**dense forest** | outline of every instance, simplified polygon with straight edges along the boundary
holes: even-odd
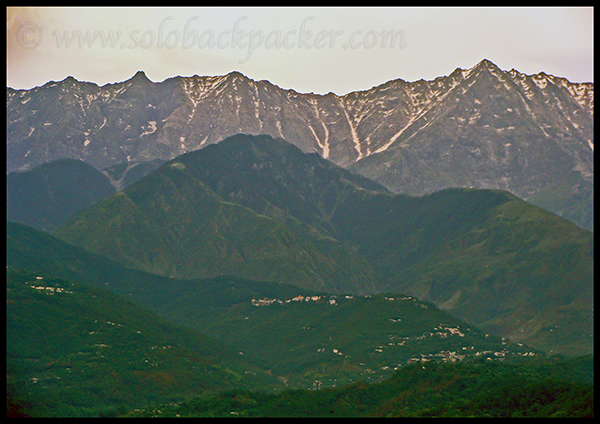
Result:
[[[594,393],[592,384],[555,380],[565,370],[564,363],[539,363],[535,366],[511,365],[483,360],[477,363],[465,364],[444,364],[437,362],[410,365],[399,371],[390,379],[377,384],[355,383],[338,389],[308,390],[288,390],[279,394],[271,394],[238,390],[225,392],[213,397],[199,398],[180,404],[164,405],[153,408],[131,411],[125,416],[144,417],[307,417],[594,417],[593,399]],[[581,371],[591,364],[592,358],[576,360]]]

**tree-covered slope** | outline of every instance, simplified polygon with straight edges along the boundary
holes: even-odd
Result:
[[[407,293],[432,302],[464,320],[504,336],[550,350],[570,354],[591,352],[591,300],[593,291],[593,235],[558,216],[527,203],[502,190],[450,189],[420,197],[392,194],[379,185],[352,174],[315,155],[305,154],[285,141],[267,136],[237,135],[205,149],[176,158],[122,192],[86,210],[54,233],[60,238],[130,266],[150,272],[188,278],[228,275],[294,285],[319,291],[353,294],[383,292]]]
[[[339,208],[345,212],[334,216],[332,221],[342,239],[360,246],[358,252],[369,260],[387,290],[406,293],[434,303],[456,316],[491,332],[550,351],[567,354],[592,353],[593,344],[593,234],[543,209],[529,204],[506,192],[487,190],[451,189],[420,197],[366,193]]]
[[[445,417],[466,418],[470,417],[503,418],[535,417],[542,418],[592,418],[594,414],[594,387],[588,382],[581,382],[564,374],[565,370],[593,368],[593,358],[588,357],[581,360],[566,360],[527,363],[519,365],[485,361],[466,364],[443,364],[437,363],[417,364],[398,371],[392,378],[377,384],[356,383],[339,388],[320,390],[289,390],[279,394],[252,393],[245,391],[229,391],[213,397],[195,399],[176,406],[163,405],[132,412],[125,415],[133,417],[323,417],[337,418],[378,417]]]
[[[284,378],[289,387],[329,387],[359,380],[374,381],[390,375],[395,369],[416,360],[459,361],[477,357],[514,358],[533,353],[542,354],[529,347],[517,345],[485,333],[418,299],[401,295],[353,296],[316,292],[294,286],[234,278],[225,276],[199,280],[178,280],[134,270],[61,241],[47,234],[16,224],[8,224],[7,229],[7,263],[13,266],[26,267],[113,291],[179,325],[191,328],[234,347],[250,360]]]
[[[219,278],[198,284],[194,293],[180,297],[178,301],[161,309],[166,317],[174,321],[199,330],[210,336],[233,344],[253,357],[260,358],[260,364],[285,378],[288,386],[309,389],[338,386],[359,380],[376,381],[389,376],[396,370],[412,362],[427,361],[458,362],[484,357],[496,360],[512,360],[525,356],[544,355],[540,351],[485,333],[426,302],[402,294],[365,296],[335,295],[288,289],[260,283]]]
[[[13,402],[24,404],[24,413],[37,416],[85,416],[111,413],[157,402],[168,402],[233,388],[258,389],[277,386],[277,380],[250,364],[235,350],[192,330],[177,326],[130,302],[105,290],[35,272],[11,268],[7,268],[7,389]]]
[[[428,290],[423,296],[443,306],[456,316],[469,318],[469,322],[477,322],[480,327],[516,341],[525,341],[548,351],[569,354],[593,352],[593,234],[540,208],[533,207],[515,198],[496,208],[495,213],[424,263],[412,275],[420,274],[422,278],[410,284]],[[437,260],[443,263],[433,273],[424,270]],[[408,287],[405,282],[397,287]],[[466,244],[470,248],[462,250]]]
[[[54,233],[60,238],[94,252],[146,271],[181,278],[209,277],[224,274],[269,281],[274,281],[322,290],[359,292],[373,290],[373,278],[369,264],[345,245],[298,221],[286,221],[260,214],[244,206],[222,199],[197,177],[183,161],[174,160],[121,192],[99,203],[78,215]]]

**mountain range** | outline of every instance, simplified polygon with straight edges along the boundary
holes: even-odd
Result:
[[[176,77],[154,84],[140,71],[130,80],[101,87],[70,78],[25,91],[7,88],[7,409],[39,416],[127,415],[132,416],[215,416],[280,414],[293,416],[309,406],[316,416],[330,409],[338,414],[479,415],[592,415],[593,321],[593,84],[577,84],[544,73],[528,76],[513,70],[506,73],[485,59],[472,68],[430,81],[394,81],[346,96],[303,94],[233,72],[223,77]],[[429,367],[444,362],[465,367]],[[419,393],[436,398],[423,404]]]
[[[427,194],[448,187],[468,187],[502,189],[563,216],[588,229],[593,227],[593,83],[576,83],[544,73],[525,75],[515,70],[503,71],[487,59],[469,69],[457,69],[449,75],[426,81],[393,80],[367,90],[344,95],[303,93],[281,88],[267,81],[254,81],[237,72],[215,77],[175,77],[153,84],[141,70],[128,81],[102,86],[69,78],[27,90],[7,89],[7,171],[23,171],[60,158],[80,159],[100,169],[126,162],[135,163],[158,159],[169,160],[184,153],[199,149],[238,133],[265,134],[286,139],[305,152],[316,152],[328,160],[378,181],[394,192],[416,195]]]
[[[120,414],[156,402],[165,406],[150,408],[150,416],[175,408],[180,401],[229,388],[253,390],[237,397],[251,400],[253,392],[287,387],[322,388],[358,381],[379,382],[412,362],[444,362],[503,361],[544,366],[544,352],[577,355],[593,352],[593,235],[560,217],[499,190],[451,189],[420,197],[393,194],[378,184],[335,165],[316,154],[306,154],[286,141],[265,136],[238,135],[165,163],[121,191],[76,212],[52,233],[85,249],[28,226],[7,222],[7,331],[9,335],[7,370],[7,406],[36,416],[79,416]],[[18,175],[36,174],[56,188],[73,186],[72,203],[86,203],[84,175],[107,176],[80,162],[63,160]],[[55,210],[40,202],[36,218],[55,215]],[[73,178],[56,178],[62,168],[75,174]],[[450,367],[439,378],[452,379]],[[569,385],[568,396],[578,396]]]
[[[288,142],[268,136],[237,135],[206,148],[180,156],[120,192],[73,216],[67,223],[53,232],[58,238],[131,267],[161,275],[182,278],[206,278],[224,275],[287,284],[312,290],[343,294],[404,293],[432,302],[456,316],[487,331],[550,351],[587,352],[591,349],[593,277],[593,235],[566,220],[503,191],[468,189],[450,189],[419,197],[391,193],[382,186],[335,165],[316,154],[306,154]]]

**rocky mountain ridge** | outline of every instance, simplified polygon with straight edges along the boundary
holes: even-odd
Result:
[[[157,159],[167,160],[214,143],[237,133],[265,134],[286,139],[305,152],[317,152],[323,157],[384,184],[393,191],[419,195],[450,187],[475,187],[504,189],[589,227],[593,171],[593,83],[576,83],[544,73],[526,75],[515,70],[503,71],[487,59],[468,69],[457,69],[448,76],[410,82],[396,79],[364,91],[351,92],[345,95],[303,93],[281,88],[267,81],[255,81],[235,71],[223,76],[174,77],[159,83],[152,83],[141,70],[128,81],[101,86],[78,81],[71,77],[28,90],[7,89],[7,171],[26,170],[42,163],[65,157],[84,160],[99,169],[125,162],[139,162]],[[548,199],[545,189],[560,180],[560,199]]]

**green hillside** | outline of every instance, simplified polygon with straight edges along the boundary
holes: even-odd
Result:
[[[251,365],[235,350],[189,329],[176,326],[128,301],[104,290],[38,273],[7,268],[7,392],[13,405],[22,405],[21,412],[33,416],[92,416],[100,414],[111,414],[156,402],[165,403],[234,388],[256,389],[277,387],[277,380]]]
[[[392,378],[377,384],[356,383],[335,389],[313,390],[289,390],[279,394],[254,393],[243,391],[230,391],[211,397],[195,399],[176,406],[163,405],[132,412],[125,415],[132,417],[344,417],[352,418],[366,417],[454,417],[519,418],[523,417],[554,418],[592,418],[594,414],[594,389],[592,384],[564,377],[564,370],[583,369],[593,367],[593,358],[588,357],[577,361],[550,361],[517,365],[482,360],[476,363],[462,364],[449,364],[433,363],[411,365],[397,372]]]
[[[79,247],[64,242],[44,232],[19,224],[7,222],[6,227],[6,261],[7,265],[17,268],[29,269],[53,275],[60,278],[106,289],[131,299],[135,298],[136,302],[147,307],[152,306],[157,298],[168,299],[172,280],[168,278],[125,267],[118,263],[104,257],[90,253]]]
[[[526,356],[544,356],[541,352],[482,332],[428,303],[403,295],[383,295],[366,296],[334,295],[287,289],[269,284],[220,278],[199,283],[195,291],[160,309],[163,315],[175,322],[197,329],[212,337],[232,344],[255,358],[260,358],[259,364],[284,378],[290,387],[310,388],[335,387],[355,381],[376,381],[390,376],[395,370],[413,362],[428,361],[455,362],[468,361],[483,357],[495,360],[512,360]]]
[[[431,360],[454,362],[482,357],[503,360],[541,352],[484,333],[438,309],[434,305],[401,295],[351,296],[314,292],[294,286],[227,277],[197,280],[179,280],[158,276],[127,268],[33,229],[16,224],[7,224],[7,264],[48,272],[63,278],[109,289],[179,325],[191,328],[227,344],[244,353],[244,357],[284,378],[289,387],[311,388],[336,386],[357,380],[374,381],[389,376],[396,369],[414,361]]]
[[[125,162],[102,169],[102,173],[106,175],[118,191],[120,191],[152,172],[165,162],[164,160],[157,159],[144,162]]]
[[[425,262],[409,272],[397,289],[415,293],[440,305],[455,315],[478,325],[482,329],[534,345],[547,351],[568,354],[593,353],[593,234],[542,209],[514,198],[494,209],[495,213],[447,246],[429,257]],[[415,287],[414,291],[408,290],[409,285]],[[434,271],[432,264],[438,265]]]
[[[223,200],[198,179],[182,162],[174,161],[122,191],[79,214],[55,233],[59,238],[132,267],[149,272],[180,278],[200,278],[225,274],[308,287],[321,290],[354,292],[373,291],[373,278],[369,264],[345,245],[334,239],[330,238],[299,222],[285,222],[255,212],[243,206]]]
[[[311,226],[325,235],[336,237],[336,230],[331,224],[330,220],[340,202],[348,196],[352,196],[358,191],[389,193],[387,189],[375,182],[335,165],[316,154],[306,154],[291,144],[282,139],[274,139],[268,136],[248,136],[241,134],[227,138],[217,145],[210,145],[200,151],[191,152],[177,158],[177,162],[183,163],[190,172],[224,200],[231,201],[249,208],[260,214],[286,221],[296,220]]]
[[[132,267],[162,275],[191,278],[225,275],[282,283],[330,293],[351,294],[384,292],[407,293],[432,302],[468,322],[497,334],[553,352],[580,354],[592,352],[591,321],[593,234],[551,213],[527,203],[504,191],[451,189],[421,197],[396,195],[315,155],[305,154],[285,141],[269,137],[237,135],[210,147],[178,157],[123,191],[86,210],[55,232],[59,238]]]
[[[422,197],[365,193],[362,197],[342,205],[344,213],[334,216],[333,223],[343,239],[360,246],[359,253],[369,260],[387,291],[406,293],[434,303],[454,315],[487,331],[552,352],[567,354],[582,354],[593,353],[593,234],[543,209],[531,205],[506,192],[485,190],[453,189]]]

